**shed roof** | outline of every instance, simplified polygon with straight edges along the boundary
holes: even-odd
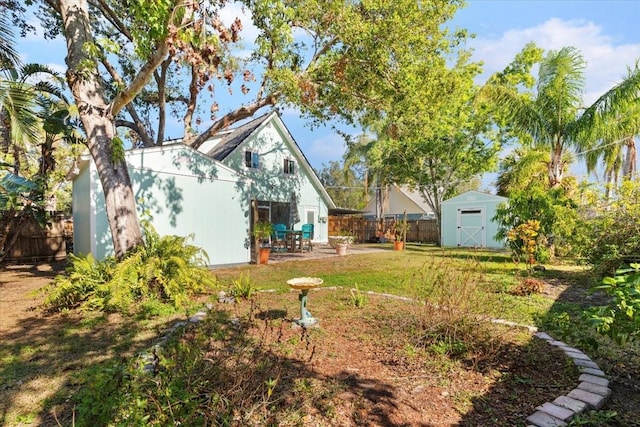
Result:
[[[470,198],[474,198],[474,196],[476,200],[499,202],[506,202],[509,198],[488,193],[476,191],[471,190],[453,197],[442,202],[444,204],[463,202],[469,201]]]

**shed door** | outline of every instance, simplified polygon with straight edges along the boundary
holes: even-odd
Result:
[[[486,247],[486,233],[485,212],[485,208],[463,208],[458,209],[457,222],[457,245],[464,247]]]

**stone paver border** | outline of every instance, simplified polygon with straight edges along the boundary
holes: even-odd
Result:
[[[609,382],[604,372],[583,352],[562,342],[555,339],[545,332],[538,332],[534,334],[537,338],[545,340],[548,344],[560,348],[574,363],[582,374],[578,377],[579,385],[565,396],[559,396],[552,402],[546,402],[536,408],[535,412],[526,418],[530,427],[546,427],[565,426],[575,415],[583,412],[588,409],[600,409],[611,394],[611,390],[608,386]]]

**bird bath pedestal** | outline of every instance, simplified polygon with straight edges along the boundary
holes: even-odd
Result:
[[[310,312],[306,309],[308,292],[311,289],[318,287],[323,283],[323,279],[310,277],[301,277],[288,280],[287,283],[293,289],[302,291],[299,296],[300,306],[300,318],[294,319],[294,323],[302,327],[309,327],[317,324],[318,320],[312,316]]]

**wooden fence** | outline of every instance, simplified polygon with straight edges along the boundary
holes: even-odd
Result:
[[[328,228],[329,236],[348,233],[354,236],[354,240],[358,243],[385,240],[394,240],[395,238],[393,231],[395,227],[395,219],[391,218],[386,218],[380,221],[372,220],[368,220],[362,217],[354,216],[329,216]],[[434,243],[438,243],[439,239],[436,220],[406,220],[409,227],[407,234],[407,242]]]
[[[14,245],[10,249],[7,256],[4,261],[8,263],[61,260],[65,259],[72,245],[73,228],[72,223],[69,219],[62,216],[53,216],[43,230],[34,219],[30,219],[21,227],[19,235]]]

